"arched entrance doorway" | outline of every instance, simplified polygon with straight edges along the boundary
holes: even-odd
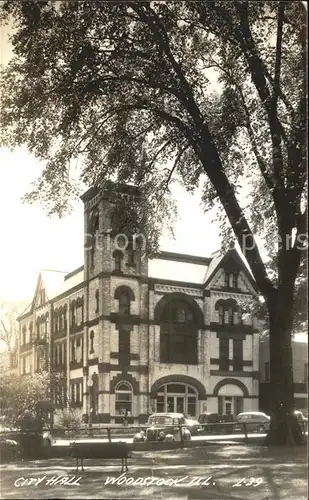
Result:
[[[213,391],[213,395],[218,397],[218,414],[232,414],[236,415],[243,411],[243,405],[244,397],[248,397],[249,393],[247,387],[240,381],[236,379],[223,379],[216,385]]]
[[[168,384],[165,384],[159,387],[156,396],[156,412],[172,412],[183,413],[190,417],[196,417],[198,412],[198,393],[196,388],[188,384],[183,383],[172,383]]]

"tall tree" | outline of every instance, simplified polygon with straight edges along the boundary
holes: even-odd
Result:
[[[155,214],[154,220],[145,216],[146,229],[159,228],[160,223],[147,225],[148,220],[161,222],[166,214],[168,183],[177,172],[187,189],[194,189],[206,175],[204,199],[207,203],[220,203],[266,303],[270,328],[271,376],[275,419],[271,429],[270,442],[285,443],[290,432],[289,415],[293,409],[293,386],[291,340],[295,283],[303,250],[306,245],[306,211],[303,198],[306,182],[306,80],[305,15],[299,2],[198,1],[182,2],[110,2],[38,1],[20,2],[6,1],[3,7],[3,20],[13,19],[15,30],[12,41],[15,56],[2,76],[3,95],[1,116],[4,145],[13,146],[24,144],[39,158],[47,161],[41,177],[25,200],[45,202],[48,212],[61,214],[67,209],[69,197],[78,190],[78,180],[90,185],[102,185],[109,179],[137,184],[144,194],[141,213]],[[259,230],[274,234],[277,245],[275,274],[270,275],[255,240]],[[251,202],[241,207],[238,192],[244,179],[252,183]],[[80,156],[83,160],[77,172],[72,166]],[[217,92],[209,82],[214,76],[217,80]]]
[[[0,302],[0,340],[5,344],[8,351],[10,352],[16,343],[18,335],[18,327],[17,320],[18,312],[16,308],[10,304],[4,301]]]

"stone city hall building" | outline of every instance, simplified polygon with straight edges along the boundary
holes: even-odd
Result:
[[[52,271],[41,271],[32,304],[19,318],[18,374],[34,373],[48,369],[57,381],[52,390],[55,406],[79,409],[86,421],[91,419],[92,423],[121,423],[123,412],[127,411],[129,422],[141,423],[154,411],[183,412],[195,418],[204,411],[231,414],[258,409],[259,337],[256,320],[248,314],[243,314],[243,304],[249,303],[257,292],[254,280],[233,245],[225,254],[217,252],[208,258],[164,252],[151,261],[139,247],[130,244],[123,250],[115,249],[115,245],[85,245],[84,265],[66,275]],[[111,238],[110,224],[111,192],[106,189],[91,188],[83,195],[85,235],[91,233],[93,242],[98,238]],[[123,186],[118,192],[122,196],[136,196],[136,189],[132,186]]]

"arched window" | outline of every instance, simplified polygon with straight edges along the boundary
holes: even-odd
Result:
[[[197,364],[197,328],[194,321],[194,314],[191,305],[182,300],[174,300],[167,303],[162,312],[161,318],[160,337],[160,358],[161,362],[170,363],[193,364]]]
[[[122,315],[126,316],[130,315],[130,309],[131,301],[135,301],[135,296],[131,288],[130,288],[126,286],[121,286],[116,289],[114,296],[114,298],[118,300],[119,305],[119,309],[118,310],[120,315]]]
[[[114,263],[114,271],[119,272],[123,271],[122,270],[123,253],[119,250],[115,250],[113,253]]]
[[[228,306],[225,311],[225,324],[231,325],[235,324],[234,323],[233,306]]]
[[[135,266],[136,262],[136,251],[133,247],[133,246],[132,242],[130,242],[127,249],[128,261],[128,266]]]
[[[119,382],[115,389],[115,411],[116,415],[125,415],[129,416],[132,415],[132,408],[133,390],[131,385],[127,382]]]
[[[124,291],[120,294],[119,301],[119,313],[122,315],[130,315],[130,298],[128,294]]]
[[[218,413],[228,415],[236,415],[243,411],[243,397],[244,395],[242,389],[235,385],[228,384],[221,387],[218,392]]]
[[[193,323],[194,320],[193,313],[191,306],[184,301],[180,301],[172,301],[168,303],[164,310],[162,314],[162,321],[170,323],[183,323],[181,324],[189,323]]]
[[[237,304],[235,300],[231,299],[225,300],[220,299],[216,304],[214,309],[218,311],[218,321],[220,325],[232,325],[237,324],[241,322],[241,309]]]

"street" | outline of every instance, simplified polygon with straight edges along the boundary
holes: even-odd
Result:
[[[211,434],[213,435],[192,436],[190,441],[218,441],[237,440],[241,441],[245,440],[245,434],[240,433],[234,434],[224,435],[220,434],[220,435]],[[94,437],[88,438],[78,438],[76,439],[72,438],[68,439],[62,438],[56,439],[52,446],[68,446],[72,442],[89,442],[93,441],[98,442],[108,442],[108,438]],[[265,433],[248,433],[248,437],[249,439],[261,441],[266,435]],[[112,442],[116,442],[121,441],[129,443],[133,443],[133,437],[122,437],[119,436],[111,439]]]
[[[85,472],[76,472],[74,459],[62,458],[13,463],[1,466],[2,488],[2,498],[47,499],[53,498],[66,499],[76,498],[99,499],[141,499],[150,495],[153,500],[162,499],[196,500],[200,499],[223,500],[229,499],[276,500],[306,500],[307,482],[306,447],[292,448],[277,448],[271,449],[261,446],[232,444],[228,446],[222,444],[177,450],[133,452],[129,462],[129,471],[125,474],[121,474],[121,461],[85,460]]]

